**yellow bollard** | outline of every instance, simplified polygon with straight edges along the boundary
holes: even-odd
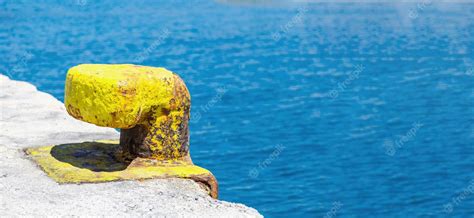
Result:
[[[60,183],[80,183],[176,177],[193,179],[207,189],[212,197],[217,198],[218,190],[217,182],[212,173],[203,168],[193,165],[189,152],[189,137],[190,95],[184,83],[179,76],[163,68],[158,68],[125,64],[112,65],[102,64],[83,64],[70,69],[67,74],[65,92],[65,105],[69,114],[77,119],[97,125],[121,129],[120,141],[101,141],[30,148],[25,151],[31,156],[49,176]]]

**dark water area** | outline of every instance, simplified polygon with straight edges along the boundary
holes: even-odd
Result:
[[[68,68],[83,63],[129,63],[165,67],[179,74],[187,84],[192,96],[191,153],[194,163],[212,171],[220,183],[220,199],[242,203],[255,208],[268,217],[466,217],[474,215],[474,3],[443,4],[430,1],[407,3],[296,3],[238,4],[207,1],[117,1],[71,0],[67,1],[0,1],[0,72],[14,79],[27,81],[63,101],[65,76]]]

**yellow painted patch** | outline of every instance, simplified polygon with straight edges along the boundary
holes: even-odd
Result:
[[[105,182],[123,180],[138,180],[156,178],[168,178],[172,177],[183,178],[191,178],[197,176],[213,176],[208,170],[191,164],[187,162],[174,160],[166,161],[160,161],[149,159],[142,159],[138,158],[126,164],[115,159],[115,153],[119,147],[118,142],[110,141],[99,141],[97,142],[89,142],[70,144],[55,145],[30,148],[26,149],[26,153],[47,173],[47,175],[59,183],[88,183]]]

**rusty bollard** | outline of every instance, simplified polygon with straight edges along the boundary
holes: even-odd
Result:
[[[168,178],[172,177],[192,179],[206,188],[212,197],[217,198],[218,190],[217,181],[210,171],[194,165],[190,157],[189,148],[190,95],[182,79],[174,73],[163,68],[158,68],[126,64],[109,65],[105,64],[83,64],[71,68],[67,74],[65,90],[65,106],[69,114],[79,120],[101,126],[121,129],[119,142],[115,141],[101,141],[30,148],[26,150],[27,154],[32,157],[49,176],[60,183],[77,183],[100,182],[123,180],[138,180],[154,178]]]

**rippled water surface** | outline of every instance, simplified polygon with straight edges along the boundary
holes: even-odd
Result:
[[[474,4],[442,4],[427,0],[416,3],[365,4],[347,3],[341,4],[317,3],[239,4],[208,1],[97,1],[93,0],[45,1],[8,1],[0,1],[0,72],[19,80],[26,80],[62,100],[66,69],[81,63],[132,63],[165,67],[181,75],[187,84],[192,95],[191,152],[195,163],[211,170],[220,182],[220,199],[240,202],[256,208],[264,215],[270,217],[302,216],[307,217],[336,216],[379,217],[454,216],[465,217],[474,213]]]

